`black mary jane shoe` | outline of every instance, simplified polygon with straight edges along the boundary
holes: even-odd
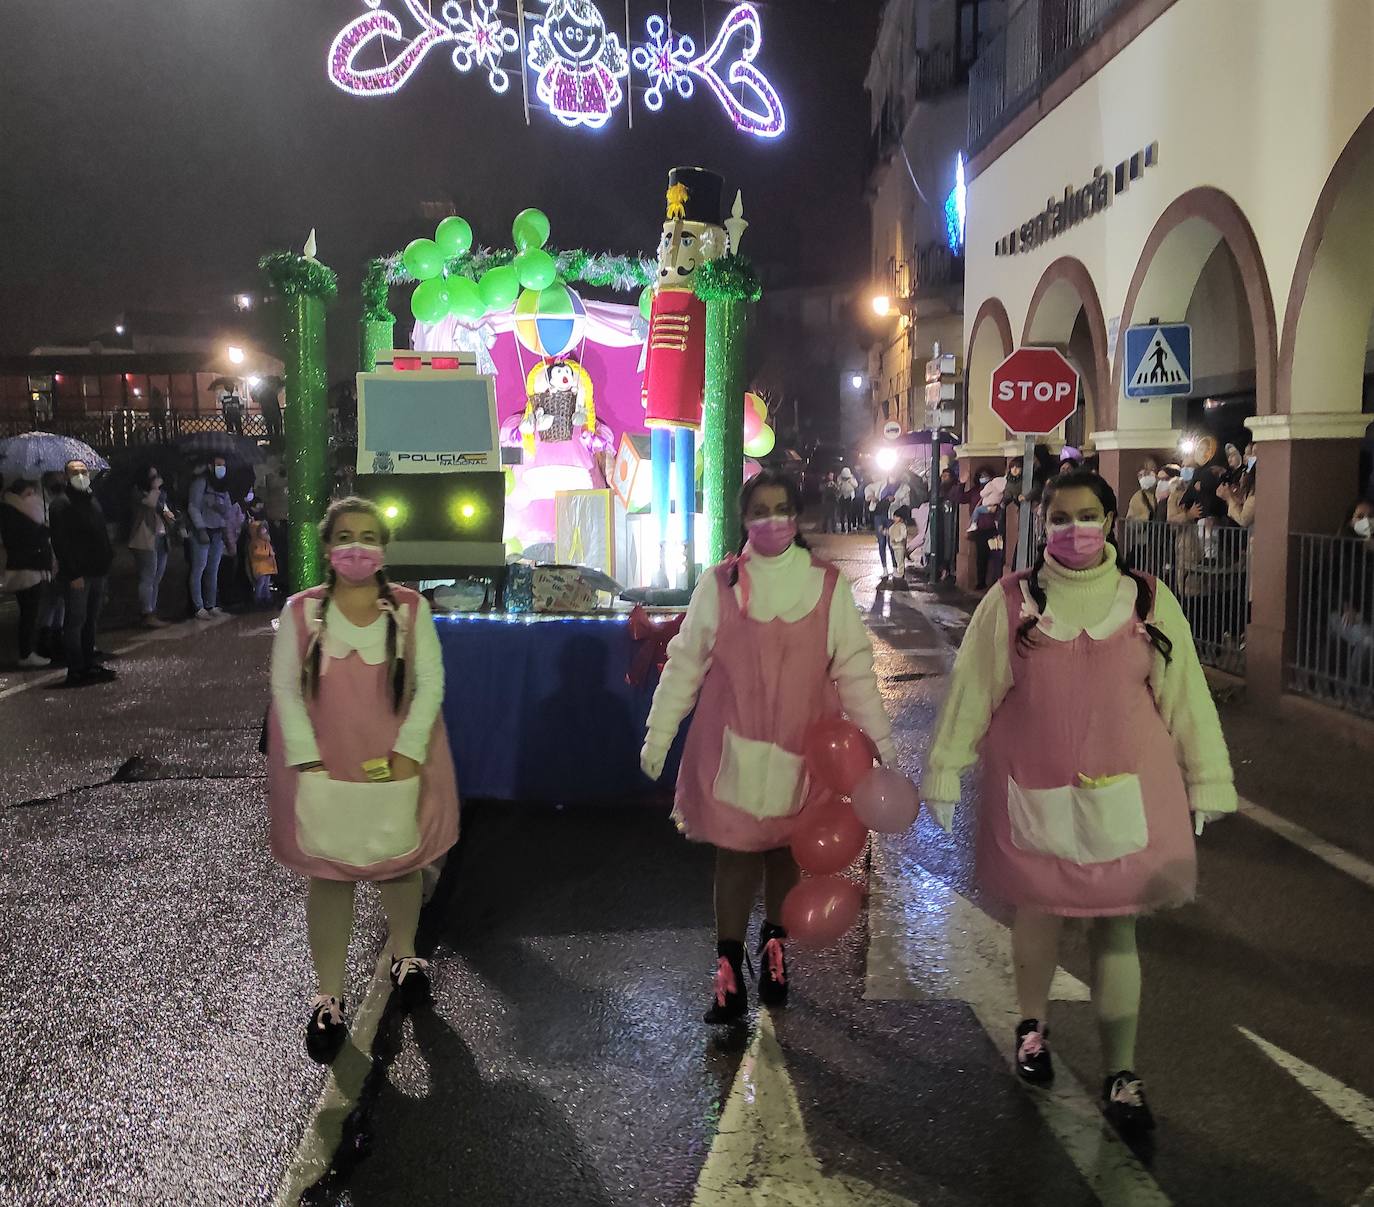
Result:
[[[785,928],[766,921],[760,932],[758,952],[759,956],[758,991],[760,1003],[767,1007],[782,1007],[787,1004],[789,988],[784,944],[788,936]]]
[[[1043,1085],[1053,1080],[1054,1072],[1048,1041],[1048,1027],[1042,1027],[1037,1019],[1025,1019],[1017,1026],[1015,1034],[1015,1065],[1019,1077],[1030,1084]]]
[[[429,961],[413,956],[409,956],[391,960],[390,979],[403,1007],[409,1010],[432,1002],[431,965]]]
[[[331,1064],[337,1056],[347,1038],[348,1030],[344,1017],[342,1000],[334,996],[319,995],[311,1002],[311,1014],[306,1033],[306,1047],[310,1058],[319,1064]]]
[[[1155,1122],[1145,1095],[1143,1083],[1132,1070],[1122,1070],[1104,1079],[1103,1093],[1103,1112],[1109,1124],[1124,1138],[1139,1137],[1154,1129]]]
[[[706,1023],[714,1025],[733,1023],[743,1018],[748,1010],[747,992],[743,975],[744,945],[738,941],[723,941],[718,944],[718,955],[713,985],[713,994],[711,1004],[703,1018]]]

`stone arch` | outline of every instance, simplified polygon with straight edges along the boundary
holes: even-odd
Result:
[[[999,442],[1005,437],[1005,431],[990,411],[991,377],[998,364],[1014,350],[1014,338],[1010,319],[1005,306],[998,297],[984,299],[971,324],[965,358],[965,375],[966,440],[975,444]]]
[[[1374,306],[1374,145],[1374,110],[1359,125],[1338,158],[1318,198],[1299,253],[1284,315],[1277,375],[1277,413],[1307,410],[1359,413]]]
[[[1055,345],[1068,353],[1080,371],[1085,407],[1085,421],[1090,417],[1093,422],[1087,433],[1110,427],[1103,419],[1108,413],[1114,418],[1114,408],[1107,409],[1106,401],[1110,386],[1106,325],[1097,289],[1086,266],[1074,257],[1061,257],[1048,265],[1037,284],[1028,307],[1022,338],[1022,345]]]
[[[1274,414],[1277,359],[1277,335],[1272,291],[1258,243],[1248,220],[1233,199],[1220,189],[1204,186],[1185,192],[1167,207],[1154,226],[1139,257],[1123,307],[1114,355],[1111,386],[1104,401],[1103,426],[1117,427],[1117,410],[1123,386],[1126,328],[1154,317],[1169,321],[1183,319],[1204,269],[1220,245],[1224,243],[1238,270],[1246,313],[1250,320],[1255,370],[1256,414]]]

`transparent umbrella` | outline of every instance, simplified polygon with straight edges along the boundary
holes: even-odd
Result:
[[[7,482],[18,479],[37,481],[43,474],[62,472],[70,461],[77,460],[83,461],[93,473],[108,470],[108,462],[86,443],[71,437],[36,431],[0,440],[0,474]]]

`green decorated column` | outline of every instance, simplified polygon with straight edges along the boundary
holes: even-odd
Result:
[[[697,273],[696,292],[706,303],[705,397],[703,429],[703,504],[705,535],[704,561],[714,565],[739,548],[740,522],[736,503],[743,476],[744,405],[747,388],[747,330],[750,304],[761,296],[761,288],[750,263],[740,255],[729,255],[704,265]]]
[[[363,312],[359,333],[359,371],[370,372],[375,371],[378,354],[394,349],[394,331],[395,317],[388,308],[388,287],[383,260],[375,259],[369,262],[362,286]]]
[[[323,561],[316,529],[329,497],[327,379],[325,306],[337,293],[337,274],[311,256],[282,252],[265,256],[260,262],[284,308],[283,325],[286,371],[286,470],[289,495],[287,564],[290,589],[298,592],[323,580]]]

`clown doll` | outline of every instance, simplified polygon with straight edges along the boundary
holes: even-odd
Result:
[[[666,218],[659,247],[658,276],[651,311],[644,382],[646,422],[652,433],[653,510],[659,527],[660,565],[657,586],[689,587],[694,565],[695,467],[695,437],[702,424],[705,380],[705,303],[696,297],[693,284],[698,267],[727,253],[729,239],[721,221],[723,180],[716,174],[700,168],[677,168],[670,171]],[[682,549],[683,567],[670,567],[669,546],[670,515],[673,541]]]
[[[501,444],[523,449],[523,461],[515,475],[516,485],[507,502],[507,517],[520,526],[506,534],[518,537],[526,547],[554,542],[556,492],[604,488],[606,484],[602,454],[614,444],[611,430],[597,420],[592,379],[577,359],[556,357],[538,363],[527,377],[527,407],[501,424]]]

